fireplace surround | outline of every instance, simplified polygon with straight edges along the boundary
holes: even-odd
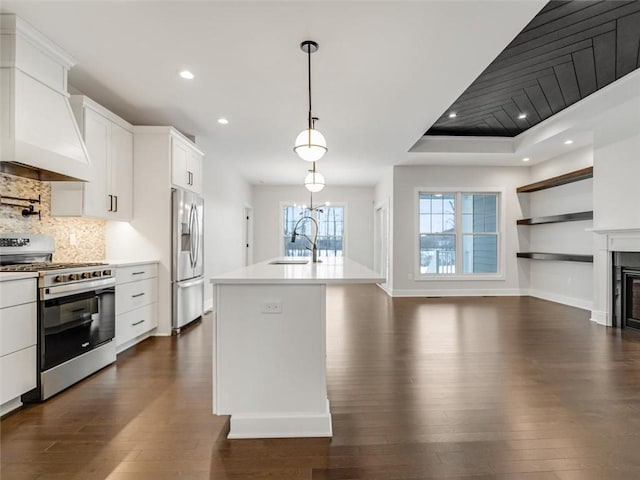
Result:
[[[612,305],[613,309],[612,326],[619,328],[628,328],[640,329],[640,252],[614,251],[613,254]]]

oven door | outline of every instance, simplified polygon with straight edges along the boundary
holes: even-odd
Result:
[[[67,295],[41,301],[40,334],[42,347],[40,353],[41,371],[45,371],[113,339],[115,335],[115,287],[109,287],[80,293]]]

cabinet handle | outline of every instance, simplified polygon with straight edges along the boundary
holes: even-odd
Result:
[[[108,195],[109,199],[109,210],[107,211],[112,212],[113,210],[113,195]]]
[[[132,298],[135,298],[140,297],[145,295],[144,291],[143,293],[139,293],[139,294],[132,295]]]
[[[145,273],[145,271],[138,271],[136,272],[132,272],[131,276],[132,275],[140,275]]]
[[[190,185],[190,171],[187,170],[187,185]]]
[[[143,320],[141,320],[137,322],[132,323],[131,325],[134,326],[141,324],[145,322],[144,318]]]
[[[114,195],[115,201],[115,207],[114,212],[117,212],[118,210],[118,196],[116,195]]]

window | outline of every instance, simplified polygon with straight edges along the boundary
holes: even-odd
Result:
[[[344,206],[324,206],[310,214],[318,222],[318,232],[317,243],[319,256],[344,256]],[[288,256],[311,256],[311,244],[305,237],[313,238],[315,226],[312,221],[304,220],[298,226],[295,242],[291,242],[292,234],[297,222],[305,215],[310,215],[309,209],[296,205],[283,205],[283,255]]]
[[[419,274],[424,277],[453,275],[460,274],[464,275],[499,274],[498,254],[499,250],[499,228],[498,207],[500,194],[496,192],[479,193],[455,192],[419,192],[418,197]]]

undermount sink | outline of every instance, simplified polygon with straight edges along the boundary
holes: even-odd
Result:
[[[306,264],[310,261],[307,259],[277,259],[270,262],[268,263],[273,265],[288,264]]]

